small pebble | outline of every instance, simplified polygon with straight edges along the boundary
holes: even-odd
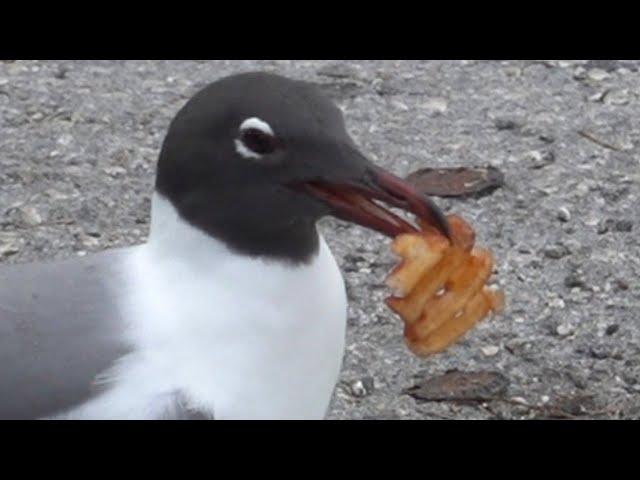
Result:
[[[611,77],[609,73],[602,69],[598,68],[593,68],[595,69],[590,69],[587,73],[588,78],[595,81],[599,82],[607,79]]]
[[[80,235],[80,240],[83,246],[89,248],[94,248],[98,246],[99,246],[100,242],[94,236],[86,235],[88,234],[84,234]]]
[[[397,100],[393,100],[392,102],[391,100],[391,105],[392,105],[397,109],[404,112],[409,111],[409,107],[405,104]]]
[[[633,221],[626,219],[620,220],[616,220],[609,218],[599,222],[597,228],[597,233],[601,235],[608,233],[612,231],[622,233],[630,233],[633,229]]]
[[[586,283],[579,273],[573,272],[566,276],[564,280],[564,283],[567,288],[585,288],[587,287]]]
[[[442,98],[432,98],[422,104],[421,106],[425,111],[431,115],[443,114],[447,111],[448,107],[448,103],[446,99]]]
[[[558,220],[565,223],[570,221],[571,219],[571,214],[567,207],[561,207],[558,209],[557,216]]]
[[[488,357],[492,357],[497,355],[499,351],[500,350],[498,346],[486,346],[481,349],[483,354]]]
[[[70,145],[73,142],[74,138],[72,135],[68,134],[64,134],[58,138],[57,141],[58,144],[66,147]]]
[[[615,226],[615,230],[618,232],[623,232],[627,233],[632,231],[633,227],[633,222],[630,220],[620,220],[616,222]]]
[[[69,70],[68,68],[64,66],[60,66],[53,74],[54,78],[62,80],[66,79],[68,74]]]
[[[619,331],[620,328],[618,324],[611,324],[606,328],[605,333],[608,336],[614,335],[615,333]]]
[[[516,78],[521,76],[522,74],[522,69],[518,67],[508,67],[504,69],[504,71],[505,75]]]
[[[609,231],[613,229],[615,225],[615,221],[612,219],[606,219],[601,221],[600,221],[597,226],[597,233],[601,235],[608,233]]]
[[[629,289],[629,285],[625,280],[621,279],[617,279],[614,283],[615,289],[617,291],[626,291]]]
[[[580,81],[585,80],[587,75],[587,70],[583,67],[579,66],[574,69],[573,78],[576,80]]]
[[[567,371],[566,374],[567,376],[570,380],[576,387],[577,388],[583,390],[587,388],[588,384],[586,378],[580,374],[572,371]]]
[[[32,206],[25,206],[20,208],[20,213],[23,221],[26,225],[31,226],[36,226],[42,224],[42,218],[36,208]]]
[[[19,248],[18,243],[12,240],[6,240],[0,239],[0,257],[8,257],[15,254],[19,253],[20,249]]]
[[[607,89],[606,91],[597,92],[596,94],[592,95],[588,98],[589,101],[595,103],[599,103],[603,102],[604,99],[608,93]]]
[[[570,253],[569,249],[565,246],[561,244],[557,244],[552,246],[547,247],[542,251],[547,258],[555,260],[561,259],[571,254]]]
[[[362,398],[368,396],[373,390],[374,386],[374,382],[373,378],[369,377],[365,377],[365,378],[357,380],[350,385],[350,390],[352,395],[357,398]]]
[[[125,168],[117,166],[111,166],[113,167],[108,167],[103,169],[104,172],[112,177],[116,178],[124,176],[127,172]]]
[[[497,117],[494,121],[494,126],[499,130],[515,130],[521,128],[524,124],[514,118],[508,117]]]
[[[514,205],[515,208],[520,209],[525,209],[529,206],[529,201],[524,197],[520,195],[518,195],[515,200]]]
[[[591,348],[589,352],[592,358],[600,360],[606,359],[611,357],[612,356],[612,352],[607,348],[602,346],[595,346]]]
[[[525,159],[529,164],[529,168],[536,170],[541,169],[555,162],[555,156],[554,152],[550,150],[544,151],[533,150],[525,154]]]
[[[631,102],[632,98],[630,93],[628,89],[624,89],[622,90],[615,90],[608,93],[604,98],[604,103],[611,105],[617,106],[621,106],[626,105]]]
[[[562,337],[566,337],[570,335],[574,332],[574,330],[572,326],[568,324],[561,324],[556,328],[556,332],[558,336]]]

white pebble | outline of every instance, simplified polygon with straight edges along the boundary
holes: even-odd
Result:
[[[73,141],[73,136],[69,134],[64,134],[58,138],[57,141],[58,144],[66,147],[70,145]]]
[[[563,309],[566,307],[564,300],[561,298],[555,298],[548,302],[548,306],[552,308]]]
[[[483,354],[488,357],[492,357],[498,354],[499,350],[499,346],[486,346],[481,349]]]
[[[18,253],[20,251],[17,242],[13,241],[14,240],[8,239],[0,238],[0,258]]]
[[[128,172],[123,167],[115,166],[111,166],[113,167],[108,167],[103,169],[104,172],[109,175],[113,177],[119,177],[123,176]]]
[[[399,110],[404,111],[406,111],[405,112],[409,110],[409,107],[405,104],[399,101],[395,100],[391,102],[392,105]]]
[[[622,90],[616,90],[611,92],[607,95],[605,99],[605,103],[610,105],[621,106],[626,105],[631,102],[632,99],[631,94],[627,88]]]
[[[611,75],[604,70],[602,69],[597,68],[589,70],[587,74],[590,79],[596,81],[602,81],[608,79]]]
[[[565,207],[560,207],[557,213],[557,217],[560,221],[565,222],[569,222],[571,219],[571,214],[569,210]]]
[[[568,324],[561,324],[556,328],[556,332],[559,336],[564,337],[568,336],[574,332],[572,331],[574,331],[572,326]]]
[[[421,107],[429,113],[434,114],[441,114],[447,111],[448,107],[448,103],[446,99],[442,98],[431,98],[422,104]]]
[[[42,223],[42,218],[37,209],[32,206],[26,206],[19,209],[21,210],[22,218],[25,223],[30,226],[36,226]]]

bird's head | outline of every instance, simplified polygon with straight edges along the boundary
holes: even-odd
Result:
[[[393,237],[401,233],[415,230],[414,226],[389,210],[383,204],[410,212],[448,236],[447,220],[431,200],[404,181],[374,164],[361,153],[347,132],[341,111],[311,84],[265,73],[247,73],[224,78],[208,86],[193,97],[175,117],[164,142],[158,165],[156,190],[169,200],[187,222],[222,241],[230,248],[245,254],[287,259],[299,262],[307,261],[317,249],[318,241],[315,223],[324,216],[332,215]]]

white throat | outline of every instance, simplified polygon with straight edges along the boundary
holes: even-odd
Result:
[[[152,200],[150,230],[147,246],[159,256],[165,256],[169,259],[174,258],[190,259],[194,260],[200,256],[212,258],[218,258],[225,253],[232,254],[223,243],[213,238],[181,218],[176,208],[161,194],[154,193]]]

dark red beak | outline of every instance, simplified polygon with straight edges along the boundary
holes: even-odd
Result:
[[[336,217],[374,230],[393,238],[400,234],[419,231],[416,227],[377,203],[382,202],[413,214],[424,223],[435,228],[448,238],[450,238],[449,226],[446,218],[430,198],[420,193],[405,181],[379,167],[371,166],[363,179],[341,183],[333,183],[322,181],[311,181],[301,184],[302,189],[319,199],[331,207],[331,214]]]

